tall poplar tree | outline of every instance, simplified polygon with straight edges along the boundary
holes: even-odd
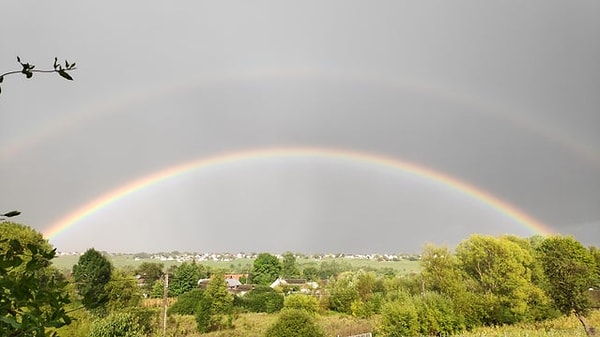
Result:
[[[538,248],[540,255],[543,268],[549,283],[548,293],[554,302],[557,308],[565,315],[569,315],[574,314],[582,324],[588,336],[592,335],[593,329],[586,324],[585,315],[590,311],[591,305],[591,300],[589,294],[589,289],[594,283],[596,279],[596,264],[590,252],[581,243],[570,237],[553,236],[544,240]]]
[[[295,255],[291,252],[287,252],[283,254],[282,267],[281,276],[284,278],[291,278],[298,277],[300,276],[300,272],[298,266]]]

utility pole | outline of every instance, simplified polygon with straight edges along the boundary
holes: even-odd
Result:
[[[167,309],[168,289],[168,272],[164,274],[165,279],[164,279],[163,300],[163,337],[166,337],[167,316]]]

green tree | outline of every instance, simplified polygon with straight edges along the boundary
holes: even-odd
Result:
[[[594,288],[596,288],[596,291],[600,286],[600,249],[594,246],[589,246],[589,251],[594,261],[596,267],[595,270],[595,275]]]
[[[269,285],[278,278],[281,272],[281,264],[277,257],[268,253],[262,253],[257,256],[254,262],[250,275],[250,282],[254,284],[261,285]]]
[[[284,278],[291,278],[298,277],[300,276],[300,272],[298,266],[295,255],[291,252],[287,252],[283,254],[282,265],[281,276]]]
[[[80,256],[78,262],[73,268],[73,275],[76,289],[82,298],[81,302],[86,309],[91,310],[102,307],[108,302],[109,298],[106,288],[107,283],[111,280],[112,266],[109,260],[98,251],[92,248],[87,250],[84,254]]]
[[[153,287],[150,292],[150,297],[153,298],[162,298],[164,295],[164,282],[161,278],[161,280],[156,281],[153,286]]]
[[[549,284],[548,292],[557,308],[565,315],[569,315],[574,314],[582,324],[587,334],[591,335],[593,329],[588,326],[584,317],[590,310],[591,302],[588,291],[595,281],[596,266],[593,258],[589,251],[580,243],[571,237],[552,236],[544,240],[539,247],[541,262]]]
[[[359,299],[359,293],[355,286],[355,275],[350,272],[340,274],[336,279],[331,278],[327,285],[327,289],[329,293],[328,303],[331,310],[343,313],[350,314],[352,313],[352,308],[351,306],[354,301]]]
[[[352,301],[350,305],[350,309],[353,316],[364,318],[369,318],[375,313],[379,311],[382,304],[385,291],[382,280],[379,280],[374,272],[370,271],[359,270],[358,272],[354,273],[354,278],[352,284],[358,294],[358,298]]]
[[[29,227],[9,222],[1,222],[0,227],[0,335],[9,337],[26,336],[45,336],[50,333],[45,329],[59,327],[70,324],[70,318],[65,311],[65,306],[70,302],[66,288],[67,284],[62,276],[51,265],[51,261],[55,256],[55,251],[43,238],[41,234]]]
[[[284,298],[282,294],[273,289],[268,286],[256,286],[256,287],[244,295],[242,296],[235,297],[234,301],[234,305],[250,312],[258,312],[273,313],[282,309],[284,302]]]
[[[22,69],[19,70],[9,71],[0,75],[0,85],[2,84],[5,77],[9,75],[18,74],[22,74],[28,79],[32,78],[34,73],[56,73],[62,77],[68,80],[73,80],[73,79],[69,72],[76,69],[76,63],[70,63],[65,60],[64,66],[58,62],[58,58],[54,59],[53,69],[43,70],[35,69],[35,65],[27,63],[23,63],[17,55],[17,62],[21,65]],[[1,85],[0,87],[0,94],[1,92]]]
[[[203,299],[201,302],[200,307],[196,312],[196,317],[198,325],[198,330],[202,332],[226,329],[233,327],[233,318],[232,314],[233,304],[233,297],[228,291],[223,272],[215,272],[212,276],[203,295]]]
[[[319,277],[322,279],[328,279],[331,277],[336,277],[341,273],[347,271],[351,271],[352,267],[349,263],[345,261],[341,262],[335,260],[329,261],[331,262],[325,261],[321,262],[319,269]]]
[[[141,303],[142,295],[136,280],[132,275],[129,275],[123,271],[114,269],[112,272],[111,277],[105,288],[108,296],[108,303],[107,307],[112,311],[120,310],[131,307],[136,307]]]
[[[207,278],[208,272],[204,266],[200,264],[196,264],[195,262],[189,263],[185,262],[176,268],[173,273],[173,279],[169,283],[169,296],[178,296],[198,287],[198,281],[203,278]]]
[[[445,247],[437,247],[433,245],[426,245],[422,253],[422,257],[420,261],[422,268],[421,276],[423,284],[422,285],[423,291],[426,290],[452,295],[458,292],[466,291],[464,280],[465,276],[461,272],[459,268],[458,261],[450,250]]]
[[[140,276],[144,280],[143,289],[145,294],[148,295],[150,294],[153,288],[155,282],[161,278],[163,274],[164,265],[162,263],[150,262],[144,262],[136,268],[135,273]]]
[[[485,324],[508,324],[530,319],[531,304],[543,299],[544,295],[543,291],[533,283],[531,279],[532,273],[531,268],[533,257],[530,252],[518,243],[507,237],[498,238],[489,236],[473,235],[456,246],[456,253],[461,269],[467,277],[465,281],[470,292],[477,294],[482,302],[479,309],[481,321]]]
[[[302,276],[309,281],[315,281],[319,280],[319,269],[315,266],[313,265],[304,266],[302,270]]]
[[[421,293],[434,292],[444,295],[452,299],[455,313],[460,317],[464,317],[467,327],[471,328],[482,324],[482,312],[486,312],[482,303],[482,298],[479,293],[470,291],[477,288],[477,284],[474,280],[470,280],[461,267],[460,262],[452,252],[446,247],[437,247],[433,245],[427,245],[422,252],[421,264],[423,268],[420,277]]]
[[[306,311],[297,309],[287,309],[282,311],[275,323],[271,326],[269,328],[265,334],[265,337],[324,337],[325,335],[317,323],[315,317]]]

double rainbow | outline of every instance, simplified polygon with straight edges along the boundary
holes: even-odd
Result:
[[[551,228],[520,210],[516,207],[496,197],[485,191],[444,173],[413,163],[382,155],[341,149],[305,147],[273,147],[275,148],[254,149],[202,158],[163,169],[126,184],[109,192],[86,204],[52,224],[48,228],[44,233],[47,238],[52,239],[80,222],[87,217],[120,200],[129,195],[150,187],[162,181],[193,171],[209,168],[213,168],[233,163],[239,163],[270,158],[327,158],[345,161],[352,163],[364,163],[399,171],[429,180],[441,186],[446,186],[483,204],[511,219],[533,233],[545,235],[554,232]]]

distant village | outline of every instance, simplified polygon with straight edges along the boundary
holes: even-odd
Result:
[[[136,260],[145,260],[149,259],[161,261],[193,262],[191,261],[200,262],[208,261],[219,262],[230,262],[239,259],[255,259],[259,253],[246,253],[242,252],[236,253],[203,253],[181,252],[173,251],[175,252],[143,253],[118,253],[102,252],[106,255],[111,256],[132,256]],[[329,253],[325,254],[306,254],[294,253],[295,257],[299,259],[312,259],[316,260],[345,258],[348,259],[357,259],[381,261],[398,261],[405,260],[416,261],[421,259],[420,254],[381,254],[377,253],[369,254],[349,254],[341,253],[333,254]],[[82,252],[58,252],[57,256],[77,256],[83,254]],[[272,254],[281,259],[283,254]]]

